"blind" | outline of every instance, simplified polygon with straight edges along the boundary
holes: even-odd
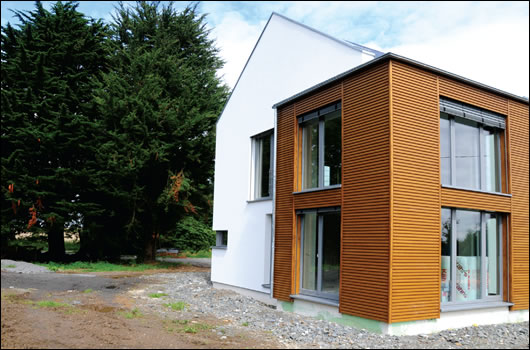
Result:
[[[336,111],[341,109],[341,102],[338,102],[328,106],[320,109],[316,111],[305,114],[299,117],[298,118],[298,122],[301,123],[305,122],[312,119],[319,118],[319,117]]]
[[[449,114],[475,121],[488,126],[504,129],[506,128],[506,119],[503,115],[459,102],[458,102],[441,97],[440,100],[440,111]]]

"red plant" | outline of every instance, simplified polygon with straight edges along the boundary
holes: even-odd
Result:
[[[36,207],[31,207],[29,210],[30,215],[32,216],[28,223],[28,227],[26,228],[30,229],[37,221],[37,212],[35,208]]]

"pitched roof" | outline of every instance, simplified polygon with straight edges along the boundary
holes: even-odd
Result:
[[[277,13],[278,12],[272,12],[254,47],[241,72],[233,88],[232,89],[223,109],[218,118],[217,121],[218,122],[223,114],[227,106],[230,101],[231,97],[237,86],[252,56],[271,20],[273,16],[277,16],[283,19],[316,33],[334,41],[350,48],[367,54],[372,55],[377,58],[383,55],[383,53],[379,51],[354,43],[350,41],[342,40],[336,38],[296,21]]]

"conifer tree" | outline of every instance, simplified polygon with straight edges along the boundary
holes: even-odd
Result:
[[[90,192],[95,186],[93,182],[103,179],[103,170],[98,169],[95,157],[101,126],[92,102],[92,91],[95,85],[94,76],[105,68],[107,29],[100,20],[87,19],[78,11],[76,2],[56,2],[48,12],[38,0],[34,10],[28,12],[14,11],[21,23],[16,29],[9,24],[2,28],[1,103],[1,130],[2,246],[17,233],[29,231],[42,231],[48,235],[49,259],[58,260],[64,258],[64,226],[80,224],[84,217],[98,214],[103,210],[98,201],[91,201]]]
[[[104,130],[108,133],[107,140],[101,147],[102,160],[114,175],[107,185],[118,205],[116,217],[122,219],[130,242],[137,242],[136,249],[141,259],[153,260],[155,256],[155,242],[159,236],[174,232],[177,221],[189,215],[199,222],[208,223],[211,212],[210,204],[213,179],[213,166],[215,142],[214,127],[227,96],[227,89],[215,74],[223,64],[205,26],[205,17],[197,13],[196,6],[189,6],[181,12],[176,11],[171,3],[167,6],[140,1],[131,9],[121,5],[114,19],[113,28],[113,51],[111,60],[112,70],[105,74],[101,84],[94,95],[104,122]]]

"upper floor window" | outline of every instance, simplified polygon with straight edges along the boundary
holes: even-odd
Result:
[[[302,189],[310,189],[337,185],[341,184],[341,147],[342,143],[341,120],[341,103],[339,102],[332,105],[299,117],[302,139]]]
[[[442,98],[440,102],[440,112],[441,179],[442,185],[447,185],[464,188],[493,192],[502,192],[502,182],[501,161],[504,150],[504,146],[500,140],[504,140],[505,116]]]
[[[253,137],[252,139],[253,155],[253,199],[269,198],[272,194],[272,179],[273,151],[274,147],[273,136],[273,131],[271,130]]]

